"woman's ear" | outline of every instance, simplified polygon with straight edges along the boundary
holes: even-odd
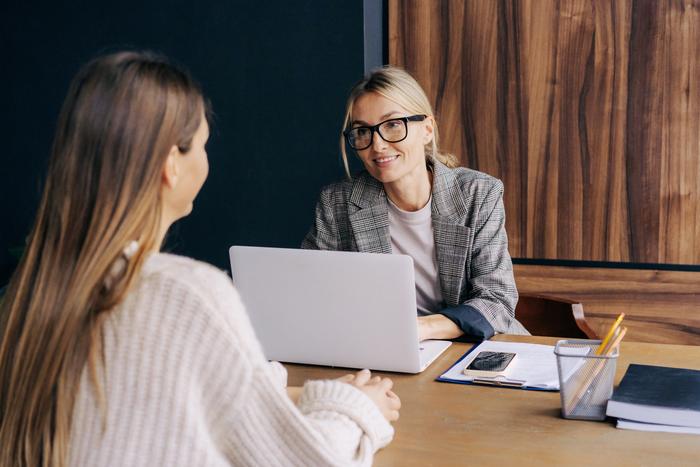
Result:
[[[434,130],[433,117],[428,115],[424,122],[424,127],[425,131],[423,144],[428,144],[433,141],[434,134]]]
[[[173,145],[164,163],[162,171],[162,181],[165,186],[171,189],[175,187],[178,180],[179,170],[178,157],[180,152],[177,146]]]

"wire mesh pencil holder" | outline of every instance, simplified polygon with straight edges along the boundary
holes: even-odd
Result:
[[[599,420],[605,419],[607,402],[612,395],[617,359],[620,350],[616,347],[610,355],[595,355],[601,340],[559,340],[556,345],[554,352],[557,358],[557,363],[560,386],[560,390],[562,417],[570,419]]]

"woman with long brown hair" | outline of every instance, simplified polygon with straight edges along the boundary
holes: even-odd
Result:
[[[193,201],[209,173],[205,144],[209,134],[205,101],[199,88],[187,74],[161,57],[149,53],[125,52],[100,57],[86,65],[73,80],[59,118],[43,196],[26,251],[0,306],[0,466],[128,465],[275,465],[370,464],[375,451],[388,443],[394,433],[389,422],[397,419],[400,403],[386,378],[371,377],[366,370],[334,381],[308,381],[304,388],[285,391],[286,372],[280,364],[266,362],[231,280],[215,268],[188,258],[157,253],[170,224],[191,212]]]

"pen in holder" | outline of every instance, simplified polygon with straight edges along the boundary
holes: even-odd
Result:
[[[601,420],[605,419],[606,405],[612,394],[617,360],[619,353],[619,345],[610,346],[610,351],[600,355],[596,351],[602,342],[598,340],[559,340],[556,345],[554,352],[557,358],[557,362],[560,385],[560,393],[563,417],[571,419]]]

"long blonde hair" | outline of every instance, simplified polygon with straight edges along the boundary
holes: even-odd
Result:
[[[460,164],[454,155],[439,151],[439,134],[432,107],[428,98],[421,86],[409,73],[397,67],[388,65],[374,70],[366,77],[354,85],[347,100],[344,121],[340,136],[340,149],[347,178],[351,178],[343,132],[351,126],[353,119],[352,115],[355,102],[360,96],[372,92],[380,95],[401,106],[411,113],[433,116],[433,140],[425,146],[426,156],[431,156],[449,167],[456,167]]]
[[[97,370],[102,357],[100,325],[112,307],[121,300],[137,276],[148,251],[159,248],[161,175],[164,162],[174,144],[187,153],[200,122],[205,103],[199,88],[186,73],[155,54],[140,52],[121,52],[101,57],[85,65],[73,80],[59,116],[46,182],[38,212],[24,255],[11,280],[0,308],[0,466],[62,466],[66,464],[73,408],[80,377],[86,366],[99,400],[103,401]],[[123,256],[123,247],[137,240],[139,248],[121,270],[113,268]]]

